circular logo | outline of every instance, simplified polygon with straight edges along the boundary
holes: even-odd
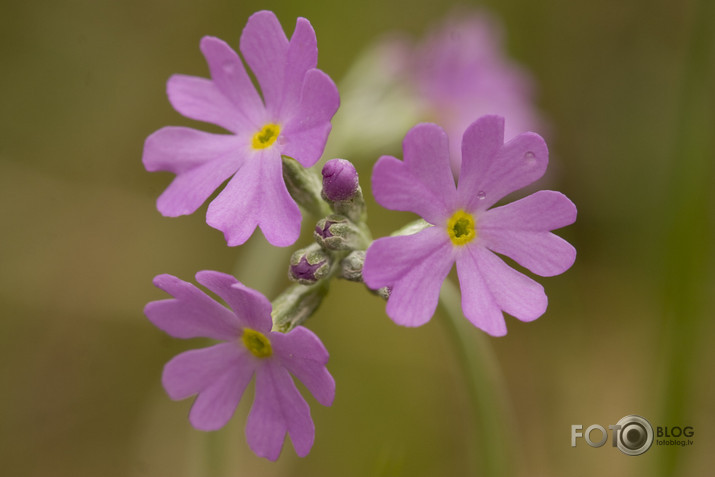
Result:
[[[617,430],[617,446],[624,454],[635,456],[645,453],[651,446],[653,442],[653,430],[651,425],[645,418],[635,415],[630,415],[622,418],[617,424],[621,428]]]

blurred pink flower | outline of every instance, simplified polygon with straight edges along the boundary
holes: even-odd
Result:
[[[509,119],[504,133],[507,140],[524,131],[545,132],[545,122],[535,107],[533,81],[528,71],[509,58],[503,44],[501,25],[496,17],[483,10],[459,10],[435,25],[423,39],[416,41],[404,35],[392,35],[378,42],[360,56],[341,82],[342,106],[334,121],[335,129],[329,141],[330,154],[340,155],[342,149],[356,150],[368,155],[382,152],[398,143],[408,129],[418,122],[427,121],[442,125],[450,139],[452,168],[455,176],[460,172],[462,135],[469,124],[482,115],[495,114]]]
[[[456,175],[460,168],[462,135],[466,129],[476,118],[489,114],[495,114],[509,119],[505,131],[505,137],[508,141],[519,132],[540,130],[543,122],[534,106],[532,80],[526,70],[510,60],[503,46],[501,26],[495,17],[483,11],[458,12],[448,17],[429,34],[412,52],[410,70],[418,95],[435,122],[443,126],[450,139],[452,167]]]
[[[255,396],[246,426],[246,435],[249,446],[258,455],[274,461],[278,458],[287,432],[299,456],[307,455],[313,444],[315,431],[308,404],[299,392],[291,376],[298,378],[320,403],[327,406],[332,404],[335,393],[335,383],[325,366],[328,360],[328,353],[319,338],[306,328],[299,326],[285,334],[272,331],[271,304],[262,294],[245,286],[229,275],[213,271],[203,271],[196,274],[196,280],[225,301],[231,309],[224,307],[195,286],[170,275],[159,275],[154,280],[155,285],[170,294],[174,298],[151,302],[145,306],[145,313],[152,323],[173,337],[186,339],[200,337],[212,338],[224,342],[210,347],[187,351],[176,356],[165,365],[162,379],[163,385],[171,399],[180,400],[197,394],[188,419],[195,428],[210,431],[223,427],[232,416],[248,384],[255,374]]]

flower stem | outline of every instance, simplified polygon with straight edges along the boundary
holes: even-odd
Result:
[[[676,132],[670,181],[660,213],[665,225],[663,282],[661,291],[663,310],[662,345],[658,351],[663,363],[664,390],[661,394],[662,408],[659,422],[672,426],[690,424],[698,415],[694,405],[697,392],[706,388],[698,371],[703,370],[701,357],[704,350],[710,345],[705,331],[712,314],[707,312],[709,275],[712,269],[714,240],[712,188],[713,168],[712,151],[715,144],[712,133],[715,122],[712,87],[715,75],[712,59],[715,54],[715,44],[711,21],[715,12],[715,3],[709,0],[702,0],[694,3],[690,40],[684,62],[679,113],[674,122]],[[669,476],[682,474],[687,453],[675,445],[659,449],[655,475]]]
[[[473,429],[475,434],[472,438],[479,447],[479,452],[474,453],[473,474],[495,477],[515,475],[515,456],[517,456],[514,434],[514,419],[499,366],[490,343],[486,335],[471,324],[463,315],[460,305],[460,296],[455,286],[450,280],[446,280],[442,286],[439,305],[448,319],[442,320],[455,350],[465,378],[466,390],[472,410]]]
[[[300,325],[312,315],[317,310],[328,291],[331,277],[312,285],[294,284],[288,288],[272,302],[272,307],[273,331],[278,331],[286,333]]]
[[[302,207],[315,217],[323,217],[331,214],[332,211],[329,205],[321,196],[322,182],[319,174],[312,168],[305,168],[294,159],[287,156],[282,156],[283,172],[283,176],[287,189],[294,200]]]
[[[205,448],[206,450],[204,456],[205,460],[204,467],[207,473],[207,477],[219,477],[224,469],[224,464],[223,460],[224,454],[223,441],[221,431],[207,432],[203,437],[205,437]]]

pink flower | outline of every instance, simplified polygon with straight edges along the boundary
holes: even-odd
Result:
[[[511,119],[506,127],[505,138],[510,139],[519,132],[543,126],[542,121],[534,106],[532,80],[527,71],[509,58],[502,44],[503,31],[497,18],[484,11],[465,11],[449,15],[414,51],[412,57],[412,77],[418,93],[427,110],[431,112],[436,121],[443,125],[450,139],[452,167],[455,173],[459,171],[461,160],[460,141],[465,130],[475,118],[488,114],[496,114]]]
[[[300,326],[285,334],[272,331],[271,304],[262,294],[243,285],[230,275],[212,271],[203,271],[196,274],[196,280],[225,301],[232,309],[224,307],[193,285],[170,275],[159,275],[154,280],[155,285],[170,294],[174,298],[148,303],[144,311],[151,322],[175,338],[209,337],[223,342],[207,348],[192,350],[179,354],[166,364],[162,379],[163,385],[171,399],[180,400],[198,394],[188,417],[192,425],[199,430],[215,430],[224,426],[232,416],[248,384],[255,374],[255,396],[246,427],[248,445],[258,455],[274,461],[278,458],[287,432],[299,456],[306,456],[313,444],[315,432],[308,405],[297,389],[291,374],[300,380],[320,403],[327,406],[331,405],[335,395],[335,383],[325,366],[328,360],[328,353],[318,337],[306,328]]]
[[[408,132],[403,142],[404,162],[389,156],[381,157],[373,171],[373,193],[380,204],[389,209],[415,212],[431,225],[413,235],[389,237],[376,240],[367,251],[363,272],[365,283],[372,288],[391,287],[386,312],[398,325],[419,326],[429,321],[437,306],[441,285],[455,262],[462,294],[462,307],[465,315],[474,325],[495,336],[507,334],[502,310],[523,321],[531,321],[542,315],[547,308],[547,298],[541,285],[507,265],[495,252],[507,256],[534,273],[543,276],[553,276],[564,272],[574,263],[576,252],[572,245],[549,231],[574,223],[577,209],[561,192],[539,191],[513,203],[490,209],[495,203],[507,195],[534,182],[544,174],[548,161],[548,150],[542,138],[535,133],[524,133],[504,144],[504,119],[497,116],[484,116],[466,128],[462,144],[462,163],[457,187],[450,170],[449,147],[447,134],[435,124],[419,124]]]
[[[240,50],[260,85],[262,96],[257,92],[238,55],[224,41],[211,37],[203,37],[201,49],[208,63],[211,79],[180,75],[171,76],[167,86],[168,97],[174,108],[186,117],[215,124],[227,130],[231,134],[215,134],[184,127],[165,127],[148,136],[144,148],[143,163],[148,171],[171,171],[177,176],[156,202],[159,210],[165,216],[191,215],[227,179],[231,178],[222,192],[209,204],[206,223],[224,232],[229,246],[243,244],[258,226],[271,244],[284,247],[295,242],[300,234],[301,212],[289,194],[283,179],[281,155],[292,157],[305,167],[311,166],[321,157],[331,126],[330,121],[340,104],[337,89],[329,76],[317,69],[317,44],[314,30],[306,19],[299,18],[290,42],[286,37],[275,15],[268,11],[261,11],[250,17],[240,39]]]

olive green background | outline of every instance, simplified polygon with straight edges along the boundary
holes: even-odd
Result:
[[[202,268],[246,274],[237,278],[274,297],[285,284],[285,251],[267,254],[260,237],[243,248],[227,248],[221,233],[204,224],[205,205],[192,217],[162,218],[153,204],[173,176],[143,171],[141,156],[144,138],[163,125],[196,125],[172,110],[165,96],[165,82],[172,73],[208,75],[197,44],[203,35],[215,35],[236,47],[241,30],[251,12],[272,8],[290,34],[297,16],[308,17],[318,34],[319,66],[338,82],[360,51],[384,33],[395,30],[419,36],[453,7],[450,2],[365,0],[361,2],[309,1],[280,2],[157,0],[4,2],[0,10],[0,445],[0,474],[10,476],[468,476],[488,435],[475,435],[463,377],[438,315],[422,329],[399,328],[385,316],[383,303],[356,284],[336,282],[322,309],[308,323],[331,351],[330,370],[338,383],[334,406],[325,409],[309,397],[317,431],[313,452],[301,460],[287,443],[277,464],[254,457],[242,435],[249,402],[246,398],[226,428],[211,435],[193,430],[186,419],[191,401],[171,402],[159,384],[162,365],[180,351],[205,344],[171,339],[148,323],[141,310],[146,302],[166,296],[150,284],[154,274],[171,273],[188,280]],[[508,443],[518,476],[703,476],[712,470],[715,424],[713,262],[715,90],[715,10],[709,0],[662,1],[504,0],[484,2],[504,22],[508,52],[533,73],[538,86],[538,105],[552,124],[550,186],[565,193],[579,206],[578,222],[560,233],[578,247],[577,264],[562,276],[541,280],[551,301],[546,315],[529,325],[507,317],[508,336],[490,339],[510,397],[516,441]],[[654,447],[640,457],[629,457],[610,447],[570,446],[570,425],[613,424],[628,413],[646,416],[654,425],[695,426],[694,446],[685,448]],[[380,210],[370,201],[371,224],[376,235],[385,235],[405,221],[407,216]],[[357,162],[368,196],[371,159],[346,154]]]

